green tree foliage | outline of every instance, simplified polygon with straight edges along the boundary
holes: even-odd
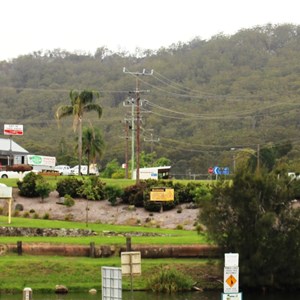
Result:
[[[70,197],[77,198],[80,196],[80,192],[79,191],[82,185],[83,185],[83,181],[74,177],[69,177],[58,181],[56,190],[59,194],[60,197],[64,197],[65,195],[69,195]]]
[[[119,172],[121,168],[120,164],[118,163],[117,159],[113,159],[113,160],[107,163],[104,170],[101,172],[101,176],[104,178],[112,178],[113,174]]]
[[[79,170],[79,174],[82,160],[82,125],[84,112],[96,111],[99,118],[101,117],[102,113],[102,107],[98,104],[94,103],[96,98],[99,98],[99,93],[87,90],[82,90],[84,91],[79,92],[75,90],[71,90],[69,95],[71,103],[70,105],[63,105],[59,106],[57,110],[55,115],[58,120],[65,117],[69,116],[73,116],[73,127],[74,131],[78,130],[78,148]]]
[[[84,128],[83,131],[82,142],[83,152],[86,156],[87,158],[88,170],[88,174],[89,176],[89,172],[90,164],[91,162],[95,163],[97,157],[101,158],[103,154],[105,143],[99,130],[100,129],[88,127],[90,128]]]
[[[107,150],[101,160],[104,166],[115,158],[120,163],[124,162],[125,145],[120,138],[122,129],[119,122],[130,109],[121,105],[127,95],[124,91],[132,90],[135,84],[133,78],[122,73],[122,68],[127,65],[131,70],[154,69],[154,76],[149,76],[141,81],[141,90],[151,88],[142,107],[149,113],[143,115],[143,127],[146,131],[151,128],[156,136],[160,138],[159,143],[147,143],[141,137],[141,150],[147,153],[156,152],[158,157],[165,157],[171,161],[172,171],[176,178],[188,177],[188,169],[194,174],[207,174],[208,167],[218,165],[229,166],[228,155],[223,155],[232,147],[249,147],[255,150],[258,143],[263,149],[272,144],[286,144],[290,139],[294,148],[286,155],[289,160],[287,164],[289,171],[300,171],[299,156],[300,152],[299,137],[299,104],[300,82],[299,76],[300,48],[300,26],[291,24],[274,25],[270,24],[242,30],[231,36],[217,35],[208,40],[194,39],[187,43],[179,43],[155,52],[148,50],[137,52],[137,56],[120,52],[116,53],[101,46],[94,54],[80,53],[72,53],[59,49],[51,51],[38,51],[28,55],[21,56],[8,62],[0,62],[0,111],[7,121],[24,123],[25,133],[17,142],[30,152],[56,156],[60,164],[75,165],[73,154],[74,145],[71,120],[65,119],[63,128],[57,132],[53,116],[57,108],[63,104],[67,105],[69,87],[88,87],[92,90],[100,90],[102,97],[101,106],[106,109],[99,123],[99,118],[92,113],[84,112],[83,126],[88,126],[88,118],[95,128],[101,127]],[[270,164],[274,163],[271,153],[267,153],[266,158]]]
[[[41,177],[36,181],[36,185],[35,189],[37,193],[41,198],[41,201],[44,202],[44,199],[49,196],[50,193],[53,189],[50,184],[50,183],[46,181],[43,177]]]
[[[22,181],[18,181],[17,183],[19,190],[20,195],[27,197],[36,197],[40,195],[36,189],[37,183],[38,180],[42,180],[42,176],[40,175],[38,175],[33,172],[29,172],[23,179]]]
[[[104,190],[105,196],[111,204],[113,206],[115,206],[116,205],[119,198],[121,198],[124,192],[123,189],[117,186],[109,185],[105,185]]]
[[[220,182],[212,188],[212,198],[201,211],[200,220],[207,228],[208,233],[212,240],[222,247],[225,252],[235,252],[240,254],[240,281],[242,286],[256,288],[262,287],[271,289],[282,288],[294,288],[299,287],[300,279],[300,210],[292,208],[291,201],[294,197],[295,190],[289,183],[289,179],[285,177],[278,178],[272,174],[254,174],[246,170],[242,170],[237,173],[232,182]]]
[[[83,182],[83,184],[78,190],[79,195],[84,198],[88,200],[104,200],[105,198],[105,187],[106,183],[102,182],[100,178],[96,176],[91,176]]]

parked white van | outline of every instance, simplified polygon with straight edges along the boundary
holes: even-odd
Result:
[[[94,166],[96,165],[90,165],[90,167],[89,174],[92,175],[99,175],[99,173],[96,167]],[[71,175],[79,175],[79,166],[77,165],[72,168],[71,168],[70,172],[71,170]],[[87,175],[88,170],[88,166],[86,165],[81,165],[81,175]]]
[[[60,173],[60,175],[69,175],[71,174],[71,170],[70,166],[66,165],[59,165],[54,168],[54,169]]]

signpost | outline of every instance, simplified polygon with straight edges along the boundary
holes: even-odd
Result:
[[[2,198],[7,199],[8,205],[8,224],[11,224],[11,217],[12,211],[11,206],[12,208],[12,187],[2,186],[0,188],[0,198]]]
[[[23,125],[11,124],[4,124],[4,135],[11,135],[9,136],[16,135],[23,135]]]
[[[141,252],[137,251],[132,251],[128,252],[121,252],[121,263],[122,275],[130,275],[131,291],[132,296],[133,294],[133,275],[141,275]]]
[[[121,268],[111,267],[103,267],[101,268],[102,278],[102,300],[112,300],[110,299],[118,300],[122,300],[122,273]]]
[[[9,135],[10,137],[10,153],[9,158],[8,165],[11,165],[12,161],[12,136],[19,135],[23,135],[23,125],[13,124],[4,124],[4,135]]]
[[[239,293],[239,269],[238,265],[239,255],[238,253],[226,253],[225,256],[224,278],[223,283],[224,281],[224,290],[222,294],[222,300],[242,300],[242,293]]]

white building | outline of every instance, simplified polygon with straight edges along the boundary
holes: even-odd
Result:
[[[162,179],[169,179],[171,166],[161,166],[157,167],[145,168],[140,168],[139,171],[139,179],[143,180],[150,179],[157,179],[155,180]],[[136,170],[135,168],[132,175],[132,179],[136,180]]]
[[[26,158],[29,153],[28,151],[19,145],[11,139],[1,138],[0,139],[0,162],[1,166],[13,165],[14,164],[22,164],[26,163]]]

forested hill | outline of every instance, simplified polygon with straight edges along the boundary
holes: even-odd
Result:
[[[100,91],[101,96],[99,102],[103,108],[103,117],[99,120],[93,112],[86,116],[85,125],[99,127],[102,131],[106,145],[105,154],[101,162],[101,166],[116,157],[123,164],[125,154],[124,119],[131,119],[131,107],[122,103],[135,95],[128,92],[136,90],[136,78],[132,72],[153,71],[152,75],[139,75],[139,89],[146,92],[141,93],[142,105],[142,126],[141,149],[148,153],[152,150],[156,152],[158,157],[163,156],[171,159],[174,173],[186,173],[201,174],[206,173],[209,166],[232,166],[232,148],[239,149],[249,148],[256,149],[257,145],[262,149],[289,145],[293,147],[291,151],[281,152],[285,157],[280,161],[290,160],[290,168],[299,168],[300,144],[299,132],[300,126],[300,26],[285,24],[282,25],[270,25],[241,30],[233,36],[218,35],[206,41],[197,38],[186,44],[178,44],[155,51],[138,51],[134,54],[122,53],[113,53],[104,47],[99,48],[94,54],[78,53],[70,53],[59,49],[51,51],[38,51],[28,55],[21,56],[8,62],[4,61],[0,62],[0,104],[1,124],[23,124],[25,133],[23,137],[15,137],[15,141],[33,153],[60,157],[62,153],[73,153],[76,142],[71,119],[64,119],[59,128],[53,115],[59,104],[70,104],[69,93],[71,89],[90,89]]]

